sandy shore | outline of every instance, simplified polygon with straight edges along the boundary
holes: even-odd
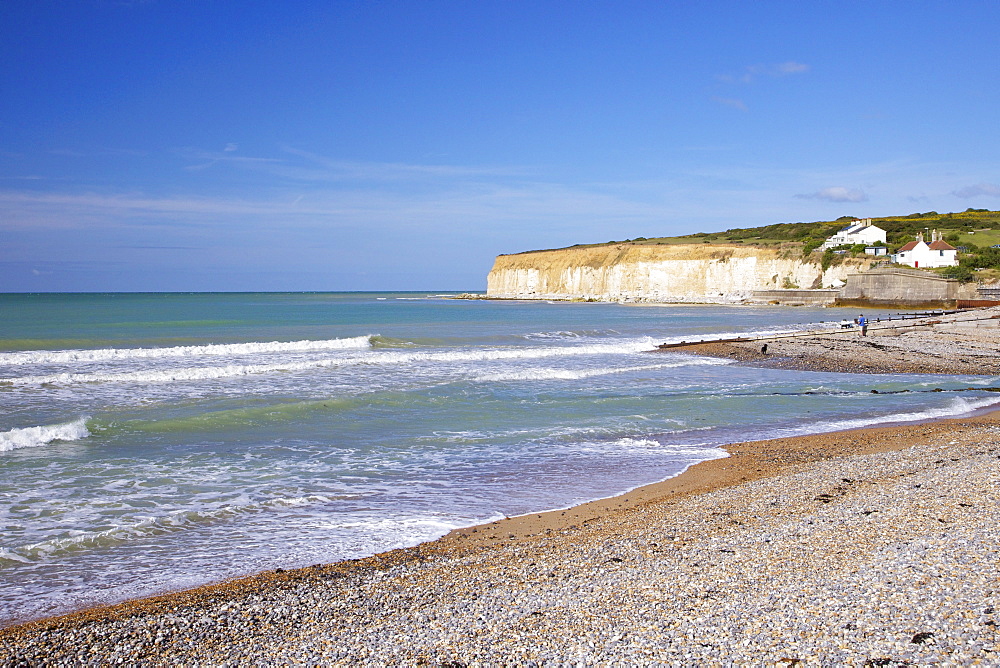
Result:
[[[0,665],[146,664],[503,665],[613,664],[622,665],[857,665],[1000,664],[1000,567],[1000,412],[972,418],[728,445],[730,457],[698,464],[677,478],[567,510],[514,518],[452,533],[438,541],[365,559],[292,571],[282,571],[0,630]],[[993,333],[985,330],[963,339],[983,341]],[[922,335],[939,335],[932,324]]]

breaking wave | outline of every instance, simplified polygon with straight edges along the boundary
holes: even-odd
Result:
[[[13,562],[27,563],[67,552],[113,546],[132,540],[183,530],[192,527],[226,520],[236,515],[287,509],[321,503],[329,503],[335,499],[325,495],[313,494],[307,496],[287,498],[276,498],[264,501],[227,505],[211,509],[175,511],[162,516],[137,519],[99,530],[75,532],[71,535],[57,537],[29,545],[6,549],[0,548],[0,566]]]
[[[324,340],[304,340],[288,342],[279,341],[168,347],[164,348],[116,348],[49,351],[45,350],[8,353],[0,353],[0,365],[47,364],[60,364],[82,362],[97,362],[138,359],[189,358],[219,355],[233,356],[266,353],[305,352],[345,349],[361,349],[370,347],[372,335]]]
[[[389,350],[359,355],[305,361],[267,364],[230,365],[121,372],[65,373],[0,379],[0,385],[29,385],[95,383],[157,383],[206,380],[276,372],[291,372],[356,364],[385,365],[400,365],[414,363],[438,363],[533,359],[605,354],[628,354],[651,350],[655,347],[651,338],[637,340],[589,345],[478,349],[449,351],[406,352]]]
[[[660,342],[669,344],[684,343],[709,342],[739,338],[752,339],[760,337],[767,337],[791,334],[801,330],[786,328],[784,329],[777,329],[742,331],[718,332],[702,335],[691,333],[662,338]]]
[[[52,425],[15,429],[0,433],[0,452],[11,451],[15,449],[44,446],[54,441],[73,441],[89,437],[90,433],[86,427],[87,418],[81,418],[72,422]]]
[[[577,380],[615,374],[673,368],[684,366],[715,365],[729,364],[730,360],[725,360],[709,358],[690,358],[680,362],[650,365],[577,370],[553,368],[537,368],[478,376],[474,380],[481,382],[537,381],[554,380]]]
[[[919,411],[894,413],[887,415],[855,418],[814,423],[790,430],[784,430],[773,436],[767,436],[767,438],[806,434],[823,433],[896,423],[915,422],[955,417],[973,412],[979,409],[996,405],[1000,402],[996,397],[986,397],[978,399],[968,399],[957,397],[945,405],[927,408]]]

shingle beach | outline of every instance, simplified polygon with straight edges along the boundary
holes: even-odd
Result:
[[[970,418],[738,444],[727,447],[731,457],[698,464],[677,478],[564,511],[525,516],[455,532],[438,541],[357,561],[279,572],[0,630],[0,665],[653,665],[1000,665],[1000,412]],[[952,333],[931,324],[892,337],[910,352],[878,357],[878,365],[910,364],[921,356],[952,357],[949,337],[976,348],[982,374],[997,368],[996,328],[952,324]],[[862,342],[851,347],[843,336],[823,349],[849,367],[875,363]],[[808,353],[781,351],[752,363],[774,363],[783,358],[808,367]]]

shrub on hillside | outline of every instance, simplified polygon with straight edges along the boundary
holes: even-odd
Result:
[[[835,264],[839,264],[841,257],[833,251],[835,249],[829,248],[825,250],[821,259],[821,266],[823,271],[825,271]]]
[[[965,283],[975,281],[975,272],[970,267],[960,265],[958,266],[952,266],[944,268],[941,272],[942,275],[948,278],[953,278]]]
[[[1000,248],[989,247],[980,249],[973,253],[969,253],[960,260],[960,266],[964,266],[970,268],[1000,268]]]
[[[825,239],[815,239],[815,238],[807,241],[803,247],[803,256],[807,256],[815,250],[824,243]]]

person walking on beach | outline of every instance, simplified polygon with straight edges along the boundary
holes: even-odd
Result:
[[[866,317],[862,314],[860,314],[857,322],[860,328],[861,336],[866,336],[867,334],[868,321]]]

